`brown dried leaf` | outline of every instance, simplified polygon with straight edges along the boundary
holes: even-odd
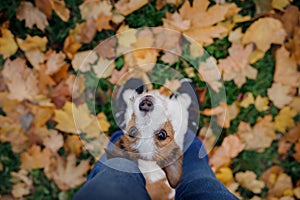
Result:
[[[37,8],[33,6],[33,5],[31,2],[23,1],[20,4],[19,9],[18,7],[16,14],[17,19],[21,20],[25,20],[25,26],[32,29],[35,24],[40,30],[45,31],[45,27],[49,25],[46,15]]]
[[[82,184],[86,179],[83,175],[90,169],[89,160],[83,160],[78,164],[80,165],[76,165],[76,159],[77,161],[75,154],[69,154],[67,158],[65,159],[61,157],[57,157],[57,167],[55,171],[51,173],[53,173],[53,179],[56,184],[59,188],[59,189],[63,191],[74,188]]]
[[[265,185],[263,181],[256,180],[256,174],[252,171],[246,171],[244,172],[238,172],[235,176],[236,180],[240,183],[241,186],[247,189],[248,189],[254,193],[257,194],[261,193],[261,192]]]
[[[14,99],[20,101],[27,99],[31,99],[36,95],[38,94],[38,86],[37,88],[38,83],[37,76],[35,72],[26,66],[26,60],[19,58],[16,59],[12,61],[8,59],[4,64],[4,68],[2,72],[5,81],[7,85],[9,90],[9,94],[8,97],[12,99]]]
[[[294,147],[295,154],[294,152],[293,156],[295,159],[296,160],[300,163],[300,141],[298,141],[298,142]]]
[[[129,14],[142,7],[148,3],[148,0],[119,0],[115,5],[116,10],[120,13],[125,16]]]
[[[37,145],[33,145],[32,147],[25,152],[22,153],[20,158],[21,162],[21,166],[19,167],[22,169],[26,169],[30,170],[35,169],[44,168],[49,165],[49,161],[51,156],[51,151],[49,148],[45,148],[42,150],[41,151],[41,147]]]
[[[273,18],[267,17],[263,18],[261,18],[253,23],[251,25],[247,30],[243,38],[243,44],[247,44],[252,42],[256,44],[257,48],[265,52],[270,48],[271,44],[283,44],[284,40],[286,36],[286,33],[281,22],[278,20]],[[263,34],[256,34],[258,33],[265,33]]]
[[[277,108],[283,108],[283,107],[291,102],[293,98],[289,95],[291,91],[291,87],[283,85],[284,84],[278,83],[273,83],[271,89],[270,87],[267,91],[269,99],[272,101]]]
[[[56,13],[62,20],[62,21],[67,22],[69,19],[70,15],[70,11],[66,6],[64,0],[49,0],[52,7],[52,8]]]

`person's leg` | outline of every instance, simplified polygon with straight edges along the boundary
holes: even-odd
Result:
[[[231,193],[227,189],[220,181],[218,181],[209,165],[208,160],[207,154],[202,144],[202,143],[192,131],[188,131],[185,137],[185,142],[184,146],[185,150],[183,157],[183,173],[182,178],[179,184],[176,189],[175,199],[199,199],[220,200],[224,199],[229,200],[236,200],[237,198]]]
[[[77,192],[73,199],[74,200],[94,200],[99,199],[103,200],[110,199],[150,199],[150,197],[146,190],[145,185],[145,179],[141,173],[136,173],[139,169],[135,163],[127,159],[121,158],[113,158],[108,160],[102,165],[102,169],[91,179],[83,185],[81,189]]]
[[[82,187],[76,194],[72,200],[78,200],[107,199],[150,199],[150,197],[146,190],[145,185],[146,185],[145,180],[136,163],[127,159],[121,158],[114,158],[107,160],[106,155],[105,153],[101,158],[95,165],[93,169],[89,175],[86,183]],[[116,131],[110,139],[110,142],[107,148],[112,149],[115,142],[119,140],[123,133],[122,131]]]

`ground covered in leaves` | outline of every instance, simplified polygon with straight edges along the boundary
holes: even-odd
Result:
[[[180,85],[177,75],[166,73],[164,66],[168,65],[196,83],[201,103],[199,112],[201,129],[199,135],[208,149],[217,144],[210,152],[210,163],[218,179],[241,199],[283,199],[281,200],[300,199],[300,22],[299,1],[279,0],[227,0],[210,1],[206,0],[183,1],[177,0],[122,0],[116,1],[84,0],[2,0],[0,6],[0,153],[0,199],[70,199],[84,182],[89,171],[98,157],[102,153],[99,144],[106,145],[108,136],[117,129],[111,110],[111,96],[114,86],[122,84],[119,80],[136,66],[140,66],[140,73],[128,76],[138,76],[146,81],[159,82],[153,88],[166,92],[165,88],[177,89]],[[196,40],[209,54],[200,51],[192,42],[186,41],[183,46],[183,35],[164,35],[153,29],[132,30],[140,27],[163,27],[177,31]],[[91,51],[102,41],[114,35],[129,30],[125,38],[120,35],[108,41],[108,48]],[[127,49],[155,45],[161,49],[142,49],[119,56],[118,52]],[[218,99],[215,105],[211,104],[211,95],[218,96],[222,90],[226,91],[226,100]],[[218,74],[210,67],[211,63],[217,66],[224,84],[220,80]],[[92,59],[83,66],[79,67],[83,59],[88,54]],[[176,49],[176,55],[162,49]],[[77,116],[82,119],[78,124],[72,118]],[[184,61],[187,55],[192,58],[191,63]],[[222,128],[221,138],[215,134]],[[104,65],[109,68],[105,71],[100,67]],[[197,70],[190,65],[196,65]]]

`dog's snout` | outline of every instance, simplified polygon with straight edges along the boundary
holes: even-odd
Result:
[[[147,96],[143,97],[139,105],[139,110],[144,112],[148,112],[153,110],[154,108],[154,102],[153,102],[154,100],[152,96],[150,95],[145,95]]]

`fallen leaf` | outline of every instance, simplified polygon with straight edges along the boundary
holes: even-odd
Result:
[[[19,38],[17,38],[17,41],[20,48],[25,52],[33,51],[34,50],[38,50],[44,52],[46,49],[47,41],[48,43],[47,37],[43,37],[27,35],[25,40],[23,40]]]
[[[102,131],[107,131],[107,126],[103,127],[102,128],[101,123],[99,127],[99,122],[97,118],[95,116],[91,115],[86,104],[84,104],[77,106],[70,102],[66,102],[62,110],[55,110],[55,114],[54,119],[57,123],[56,128],[62,131],[70,133],[85,133],[86,137],[90,138],[97,137],[100,133]],[[106,121],[106,117],[103,120]]]
[[[57,159],[57,167],[55,171],[53,173],[53,179],[59,189],[63,191],[74,188],[80,185],[86,181],[86,179],[83,175],[90,169],[89,160],[82,160],[77,166],[76,163],[76,159],[77,161],[75,154],[69,154],[66,159],[59,157]]]
[[[67,36],[64,42],[63,51],[67,56],[69,59],[73,59],[75,54],[79,50],[82,45],[82,40],[81,31],[84,24],[76,24],[75,29],[70,30],[68,37]]]
[[[166,18],[164,19],[163,20],[164,27],[167,28],[176,30],[181,31],[185,31],[189,29],[191,25],[191,20],[184,20],[181,15],[177,12],[172,13],[174,14],[168,13],[166,14]]]
[[[46,67],[44,63],[43,65],[39,65],[38,78],[39,80],[38,85],[41,92],[42,93],[46,95],[47,95],[48,91],[48,86],[51,86],[49,87],[56,85],[55,81],[47,74],[46,73]]]
[[[46,15],[37,8],[33,6],[31,2],[24,1],[22,2],[21,2],[16,12],[16,16],[18,20],[25,20],[25,26],[32,29],[35,24],[39,30],[45,31],[45,27],[49,25]]]
[[[56,152],[63,146],[64,142],[63,136],[58,131],[54,130],[48,130],[48,134],[44,137],[43,138],[43,144],[44,144],[46,148],[48,148],[52,150],[52,152]]]
[[[157,61],[158,52],[156,49],[152,49],[148,48],[149,49],[138,49],[124,55],[124,59],[126,64],[131,68],[136,67],[140,68],[142,71],[146,72],[150,72],[153,68],[155,65]]]
[[[51,19],[52,15],[52,7],[50,1],[51,0],[34,0],[34,2],[37,8],[41,11],[46,15],[48,19]]]
[[[5,59],[16,53],[18,49],[18,47],[14,38],[14,36],[11,32],[10,30],[9,30],[5,27],[1,26],[0,29],[0,53],[3,57]]]
[[[261,174],[261,179],[265,182],[268,188],[272,188],[274,185],[278,176],[284,172],[284,169],[281,167],[277,165],[274,165],[272,166],[263,172],[262,176]]]
[[[282,46],[281,48],[276,51],[276,56],[275,54],[276,61],[274,77],[274,82],[293,87],[299,87],[300,85],[300,72],[298,72],[297,62],[294,58],[290,56],[289,52]]]
[[[253,23],[251,25],[247,30],[244,35],[243,40],[243,44],[247,44],[253,42],[257,47],[259,49],[265,52],[270,48],[271,44],[283,44],[284,40],[286,36],[286,33],[281,22],[278,20],[273,18],[267,17],[263,18],[261,18]],[[263,34],[256,34],[258,33],[265,33]]]
[[[210,87],[218,94],[223,85],[221,81],[221,75],[217,67],[216,61],[213,57],[209,57],[205,62],[200,62],[199,65],[198,70],[198,74],[199,78],[209,84]]]
[[[41,151],[41,147],[37,145],[32,145],[31,148],[21,154],[20,161],[21,159],[21,164],[20,168],[23,169],[31,170],[34,169],[45,168],[48,164],[49,166],[49,160],[51,156],[51,151],[49,148],[45,148],[42,150]]]
[[[297,114],[297,112],[291,109],[291,108],[287,106],[283,108],[279,111],[279,113],[275,118],[275,126],[276,130],[277,130],[283,133],[285,132],[287,128],[291,128],[295,126],[295,123],[293,119]]]
[[[96,27],[98,31],[113,29],[112,28],[110,24],[110,20],[112,19],[112,15],[106,16],[108,15],[104,15],[102,12],[98,17],[96,21]]]
[[[226,17],[230,17],[233,13],[237,13],[239,9],[237,8],[235,4],[231,4],[217,5],[209,6],[210,4],[208,0],[197,0],[193,2],[193,6],[191,6],[189,1],[185,1],[179,11],[180,16],[179,20],[175,21],[178,25],[179,21],[187,23],[184,28],[189,30],[184,30],[183,33],[191,37],[201,44],[207,45],[213,43],[213,38],[220,38],[222,34],[228,30],[223,26],[216,23],[223,21]],[[188,29],[188,23],[190,23],[190,27]]]
[[[51,101],[53,102],[57,109],[58,108],[62,108],[65,104],[67,100],[71,97],[71,93],[70,92],[69,87],[65,81],[63,81],[61,82],[53,88],[50,94]]]
[[[292,189],[293,187],[293,186],[292,182],[291,177],[284,173],[281,173],[277,178],[275,183],[273,187],[269,189],[268,194],[268,196],[276,197],[280,197],[284,195],[282,194],[288,189]]]
[[[239,172],[235,175],[236,181],[240,183],[241,186],[251,191],[256,194],[262,193],[261,192],[265,185],[263,181],[257,180],[255,179],[257,178],[255,173],[252,171],[247,171],[243,172]]]
[[[258,95],[255,100],[255,103],[254,104],[257,110],[261,112],[264,111],[268,110],[269,108],[268,103],[269,105],[269,101],[268,97],[262,97],[259,95]]]
[[[2,74],[4,78],[9,90],[9,94],[8,97],[12,99],[14,99],[20,101],[27,99],[31,99],[36,95],[38,94],[38,89],[37,84],[38,86],[37,76],[35,72],[27,67],[26,64],[26,60],[25,60],[21,58],[18,58],[12,61],[8,59],[4,64],[4,69],[2,70]]]
[[[230,105],[228,105],[224,102],[221,102],[219,106],[209,109],[209,108],[202,111],[201,110],[201,114],[205,115],[210,116],[214,115],[217,116],[217,122],[220,127],[229,128],[230,126],[230,121],[236,117],[239,112],[239,109],[238,109],[236,104],[234,103]]]
[[[71,74],[66,81],[67,86],[68,84],[70,94],[72,94],[72,98],[75,99],[80,97],[83,93],[85,89],[85,82],[86,80],[83,74],[79,75],[75,76],[76,75]]]
[[[228,39],[230,42],[240,44],[242,40],[243,36],[242,29],[240,28],[239,28],[235,29],[236,30],[230,32],[228,38]]]
[[[45,73],[48,75],[52,75],[60,70],[60,68],[66,65],[65,59],[66,57],[64,53],[62,52],[56,53],[55,51],[49,50],[46,55],[47,60],[46,65],[46,69]]]
[[[148,0],[119,0],[115,5],[116,10],[120,13],[125,16],[129,14],[142,7],[148,3]]]
[[[255,10],[257,15],[260,15],[265,14],[271,11],[272,8],[271,5],[272,0],[266,0],[262,1],[258,0],[254,0],[255,6]]]
[[[253,128],[251,128],[250,124],[245,122],[241,122],[238,127],[238,133],[237,133],[240,139],[246,144],[245,149],[248,150],[254,150],[260,152],[264,151],[266,148],[270,147],[272,142],[275,138],[276,137],[275,133],[275,129],[274,125],[272,121],[272,116],[268,115],[267,115],[263,118],[259,118]]]
[[[268,89],[267,92],[269,98],[274,104],[277,108],[283,108],[283,107],[291,102],[293,98],[289,95],[291,91],[291,87],[283,85],[284,84],[278,83],[273,83],[271,88]]]
[[[217,169],[221,167],[222,166],[228,166],[230,163],[231,159],[235,157],[243,150],[245,146],[241,141],[236,135],[230,135],[225,138],[221,146],[217,149],[214,152],[210,159],[210,164],[214,167],[212,168]]]
[[[74,70],[78,71],[78,70],[82,72],[86,72],[90,70],[91,69],[91,65],[95,63],[98,59],[98,56],[95,51],[89,50],[90,51],[85,51],[79,52],[75,54],[73,59],[72,62],[72,66]]]
[[[286,139],[282,138],[280,140],[279,138],[279,143],[277,151],[277,153],[285,158],[287,155],[288,151],[292,145],[292,143],[288,142]]]
[[[252,93],[246,93],[244,96],[244,99],[240,102],[239,106],[240,105],[241,107],[248,108],[250,104],[254,104],[254,97]]]
[[[16,198],[21,198],[26,195],[30,194],[31,190],[33,187],[33,180],[28,177],[28,171],[22,169],[17,172],[11,172],[11,176],[12,176],[11,182],[13,182],[14,183],[12,189],[12,195]]]
[[[116,55],[116,51],[117,41],[116,37],[112,37],[108,39],[107,39],[100,44],[102,45],[98,45],[94,50],[96,52],[103,58],[110,59],[114,59]]]
[[[68,135],[65,141],[64,142],[64,148],[69,154],[72,153],[78,156],[81,154],[83,147],[83,143],[78,135]]]
[[[52,7],[52,8],[60,18],[61,19],[65,22],[67,22],[69,20],[70,16],[70,11],[66,6],[64,0],[49,0]]]
[[[111,12],[112,7],[111,3],[108,1],[84,1],[79,7],[81,15],[82,18],[86,20],[91,19],[97,20],[98,16],[101,14],[105,15],[106,16],[111,16],[112,14],[112,10]]]
[[[271,4],[274,9],[277,9],[284,12],[285,10],[284,8],[288,6],[290,3],[290,1],[288,0],[272,0],[272,4]]]
[[[225,59],[221,59],[219,60],[219,64],[218,66],[222,73],[224,81],[228,81],[233,80],[234,82],[239,88],[246,83],[246,78],[255,79],[257,75],[257,69],[256,69],[249,65],[249,60],[248,60],[253,48],[251,44],[248,45],[244,48],[242,45],[233,43],[231,47],[229,49],[229,54],[230,56]]]
[[[119,85],[119,80],[121,80],[124,75],[128,72],[128,68],[127,65],[125,66],[123,66],[121,70],[118,71],[117,69],[114,69],[112,73],[111,78],[108,79],[112,84]]]
[[[299,138],[300,140],[300,124],[298,123],[295,127],[290,129],[288,132],[284,133],[284,138],[288,141],[292,143],[298,142],[297,141]]]
[[[98,78],[109,78],[107,77],[111,76],[112,72],[115,68],[115,64],[114,60],[102,59],[104,58],[100,57],[97,62],[97,63],[92,65],[92,67],[95,73]]]
[[[231,182],[235,179],[233,179],[233,174],[231,169],[228,167],[223,167],[219,169],[218,170],[216,173],[216,178],[224,184]]]

